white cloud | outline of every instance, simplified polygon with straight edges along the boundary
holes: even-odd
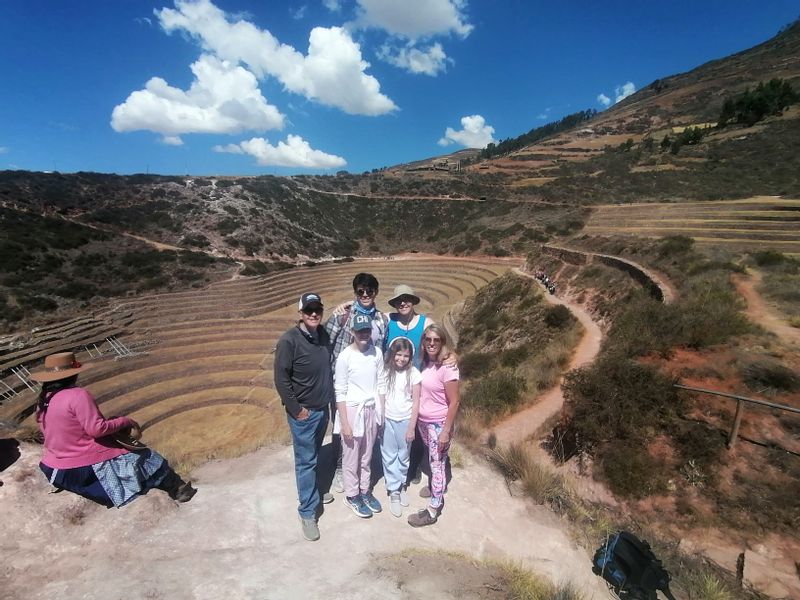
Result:
[[[9,148],[4,146],[0,146],[0,154],[4,154],[9,152],[10,150]]]
[[[448,126],[444,135],[438,142],[439,145],[446,146],[453,143],[457,143],[470,148],[484,148],[490,143],[495,141],[493,138],[494,128],[486,124],[484,118],[480,115],[474,115],[470,116],[466,116],[461,119],[462,130],[457,131]]]
[[[184,144],[182,139],[178,136],[163,136],[161,142],[167,145],[179,146]]]
[[[182,143],[178,135],[190,133],[205,133],[228,134],[251,130],[260,131],[283,128],[285,119],[275,106],[268,104],[259,90],[255,76],[244,68],[208,55],[204,55],[190,67],[196,78],[187,91],[171,86],[162,78],[154,77],[147,82],[144,89],[132,92],[123,103],[115,107],[112,113],[111,126],[117,131],[149,130],[162,134],[164,143],[178,145]]]
[[[347,164],[344,158],[312,149],[308,143],[302,137],[289,134],[286,142],[280,141],[277,146],[273,146],[265,138],[254,138],[243,141],[238,144],[230,144],[223,146],[214,146],[213,150],[217,152],[239,154],[247,154],[255,157],[259,165],[264,166],[298,167],[307,168],[332,168],[341,167]]]
[[[631,95],[636,91],[635,85],[631,81],[624,84],[615,88],[615,98],[614,102],[617,103]]]
[[[606,107],[607,107],[611,104],[611,100],[609,97],[602,93],[600,93],[597,97],[597,101],[602,105]]]
[[[545,120],[549,118],[551,109],[550,107],[543,109],[543,112],[539,113],[536,118],[540,120]]]
[[[341,4],[340,0],[323,0],[323,4],[329,11],[334,12],[339,12],[341,9]]]
[[[414,74],[423,74],[434,76],[445,70],[448,62],[452,64],[453,60],[449,59],[439,43],[435,43],[426,49],[421,50],[412,46],[401,48],[393,48],[386,44],[378,51],[378,56],[393,65],[405,69]]]
[[[355,24],[360,27],[372,27],[382,29],[393,35],[399,36],[412,40],[438,35],[453,33],[461,37],[467,37],[474,27],[467,22],[461,10],[465,5],[465,0],[406,0],[402,3],[395,0],[357,0],[361,12]]]
[[[196,39],[205,50],[234,63],[243,63],[260,78],[271,76],[281,82],[286,89],[326,105],[337,107],[350,114],[377,115],[388,113],[397,108],[392,100],[380,92],[380,84],[376,78],[365,73],[370,64],[362,59],[360,47],[345,29],[338,27],[312,29],[309,38],[308,54],[304,55],[288,45],[280,43],[269,31],[260,29],[251,23],[242,19],[229,21],[227,15],[208,0],[175,0],[176,9],[165,8],[155,12],[165,32],[182,31]]]

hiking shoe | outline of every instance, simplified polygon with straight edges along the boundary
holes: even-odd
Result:
[[[325,504],[329,504],[333,502],[334,500],[334,495],[329,492],[327,492],[322,495],[322,503]]]
[[[344,491],[342,471],[339,467],[335,472],[332,484],[332,488],[334,492],[341,493],[345,492]]]
[[[380,503],[371,492],[368,492],[360,495],[362,501],[372,513],[378,513],[382,512],[382,507]]]
[[[390,511],[392,515],[398,518],[402,516],[401,493],[399,492],[392,492],[390,495]]]
[[[406,489],[401,489],[399,492],[399,500],[400,504],[404,507],[409,507],[410,503],[408,492]]]
[[[420,498],[430,498],[431,496],[431,491],[429,487],[430,486],[425,486],[420,489],[419,494]]]
[[[408,523],[413,527],[421,527],[431,525],[437,522],[438,518],[431,515],[427,508],[414,513],[408,517]]]
[[[302,533],[304,538],[309,541],[316,541],[320,538],[320,534],[317,522],[315,518],[305,518],[301,516],[300,518]]]
[[[358,517],[365,518],[370,518],[373,514],[369,507],[364,503],[361,496],[357,496],[353,497],[344,497],[344,504],[352,510]]]

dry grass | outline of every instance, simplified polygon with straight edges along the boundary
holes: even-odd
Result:
[[[504,448],[497,448],[490,450],[488,456],[490,460],[508,479],[519,481],[526,495],[539,504],[547,504],[559,509],[568,506],[571,502],[570,493],[567,489],[564,479],[547,466],[541,464],[532,458],[524,444],[517,443]]]
[[[557,384],[564,370],[568,365],[574,349],[580,340],[583,333],[583,328],[577,321],[572,327],[561,335],[552,340],[543,351],[535,355],[533,359],[520,365],[517,372],[527,383],[529,390],[536,390],[540,391],[549,389]]]
[[[568,582],[555,585],[543,578],[536,575],[519,564],[507,562],[498,564],[507,582],[508,588],[508,599],[513,600],[581,600],[583,597],[574,585]]]

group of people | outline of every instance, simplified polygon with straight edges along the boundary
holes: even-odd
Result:
[[[556,288],[554,281],[541,269],[537,269],[534,274],[534,277],[544,285],[550,294],[555,294]]]
[[[304,538],[318,540],[321,504],[333,501],[332,493],[320,491],[319,455],[329,423],[333,421],[332,448],[336,466],[332,488],[344,494],[343,503],[362,519],[383,511],[381,502],[374,495],[375,474],[371,472],[372,453],[379,449],[390,513],[399,518],[410,504],[408,488],[424,461],[430,480],[419,494],[428,500],[428,506],[407,516],[409,525],[419,527],[435,524],[442,511],[447,484],[447,462],[459,401],[459,370],[445,330],[415,309],[421,300],[408,285],[398,285],[388,303],[395,311],[385,315],[374,304],[380,287],[376,278],[368,273],[358,273],[353,280],[354,300],[337,306],[325,322],[322,297],[312,291],[301,295],[297,322],[277,341],[274,362],[274,383],[286,412],[293,444],[299,515]],[[179,502],[189,501],[198,491],[175,472],[162,455],[135,440],[140,425],[127,416],[105,418],[90,392],[77,384],[78,376],[89,367],[78,362],[72,351],[47,356],[43,369],[30,375],[42,385],[35,416],[44,436],[44,452],[39,466],[50,483],[58,489],[69,490],[104,505],[120,507],[152,489],[162,489]]]
[[[428,317],[415,312],[420,299],[408,285],[398,285],[388,303],[396,311],[386,315],[374,305],[379,289],[377,278],[368,273],[358,273],[353,280],[354,301],[337,306],[323,324],[324,305],[318,293],[304,293],[299,302],[299,321],[278,340],[274,363],[274,382],[285,408],[293,442],[302,536],[312,541],[320,538],[318,520],[322,503],[333,501],[333,496],[319,489],[319,455],[330,418],[333,422],[333,449],[337,464],[332,489],[344,493],[343,503],[360,518],[369,518],[384,509],[373,491],[372,456],[378,440],[390,513],[399,518],[410,504],[408,487],[426,450],[430,476],[420,495],[428,498],[428,506],[408,516],[409,525],[419,527],[436,524],[443,506],[447,482],[446,471],[450,443],[459,403],[458,372],[454,353],[449,349],[447,332]]]

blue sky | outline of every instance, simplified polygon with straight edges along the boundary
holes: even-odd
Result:
[[[473,147],[517,135],[581,109],[605,107],[661,77],[672,75],[760,43],[800,16],[800,0],[617,1],[451,0],[292,0],[288,2],[231,0],[7,0],[0,15],[0,61],[4,78],[0,92],[0,169],[216,175],[359,172]]]

